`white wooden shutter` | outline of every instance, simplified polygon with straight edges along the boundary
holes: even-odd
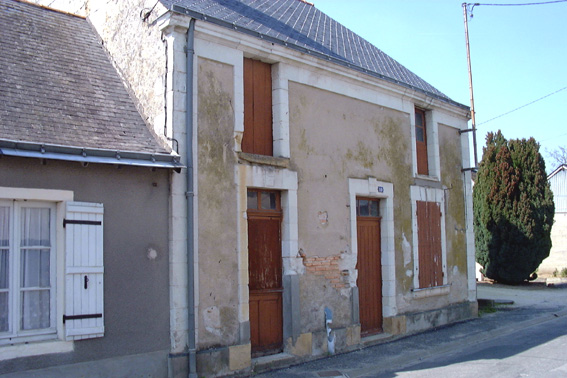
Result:
[[[77,340],[89,338],[102,337],[104,333],[103,288],[103,205],[95,203],[69,202],[66,205],[66,213],[64,221],[65,233],[65,267],[66,271],[65,298],[65,311],[63,318],[66,340]]]

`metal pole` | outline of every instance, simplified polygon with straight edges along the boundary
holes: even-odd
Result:
[[[470,94],[471,116],[472,128],[474,156],[474,168],[478,167],[477,147],[476,138],[476,129],[475,112],[474,101],[473,86],[471,64],[470,51],[468,30],[468,26],[467,3],[462,4],[463,9],[466,44],[467,60],[468,65],[469,81]]]

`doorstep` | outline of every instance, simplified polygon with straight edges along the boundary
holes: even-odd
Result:
[[[298,361],[298,357],[287,353],[280,353],[276,354],[258,357],[252,359],[251,363],[252,367],[252,371],[255,373],[263,372],[289,366]]]

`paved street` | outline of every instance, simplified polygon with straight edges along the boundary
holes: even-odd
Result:
[[[357,351],[311,362],[274,372],[256,375],[263,378],[324,377],[436,377],[567,377],[567,288],[548,288],[538,282],[517,287],[483,284],[479,285],[478,294],[479,298],[514,301],[513,305],[498,306],[498,312],[483,314],[480,318],[416,335],[403,338]]]

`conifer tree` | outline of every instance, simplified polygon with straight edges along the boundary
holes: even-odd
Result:
[[[474,226],[475,230],[476,260],[483,268],[481,272],[487,277],[503,283],[518,284],[529,278],[547,256],[551,248],[551,240],[550,236],[554,213],[553,197],[545,170],[545,163],[539,151],[539,144],[532,138],[528,139],[506,140],[500,131],[488,134],[473,193]]]

